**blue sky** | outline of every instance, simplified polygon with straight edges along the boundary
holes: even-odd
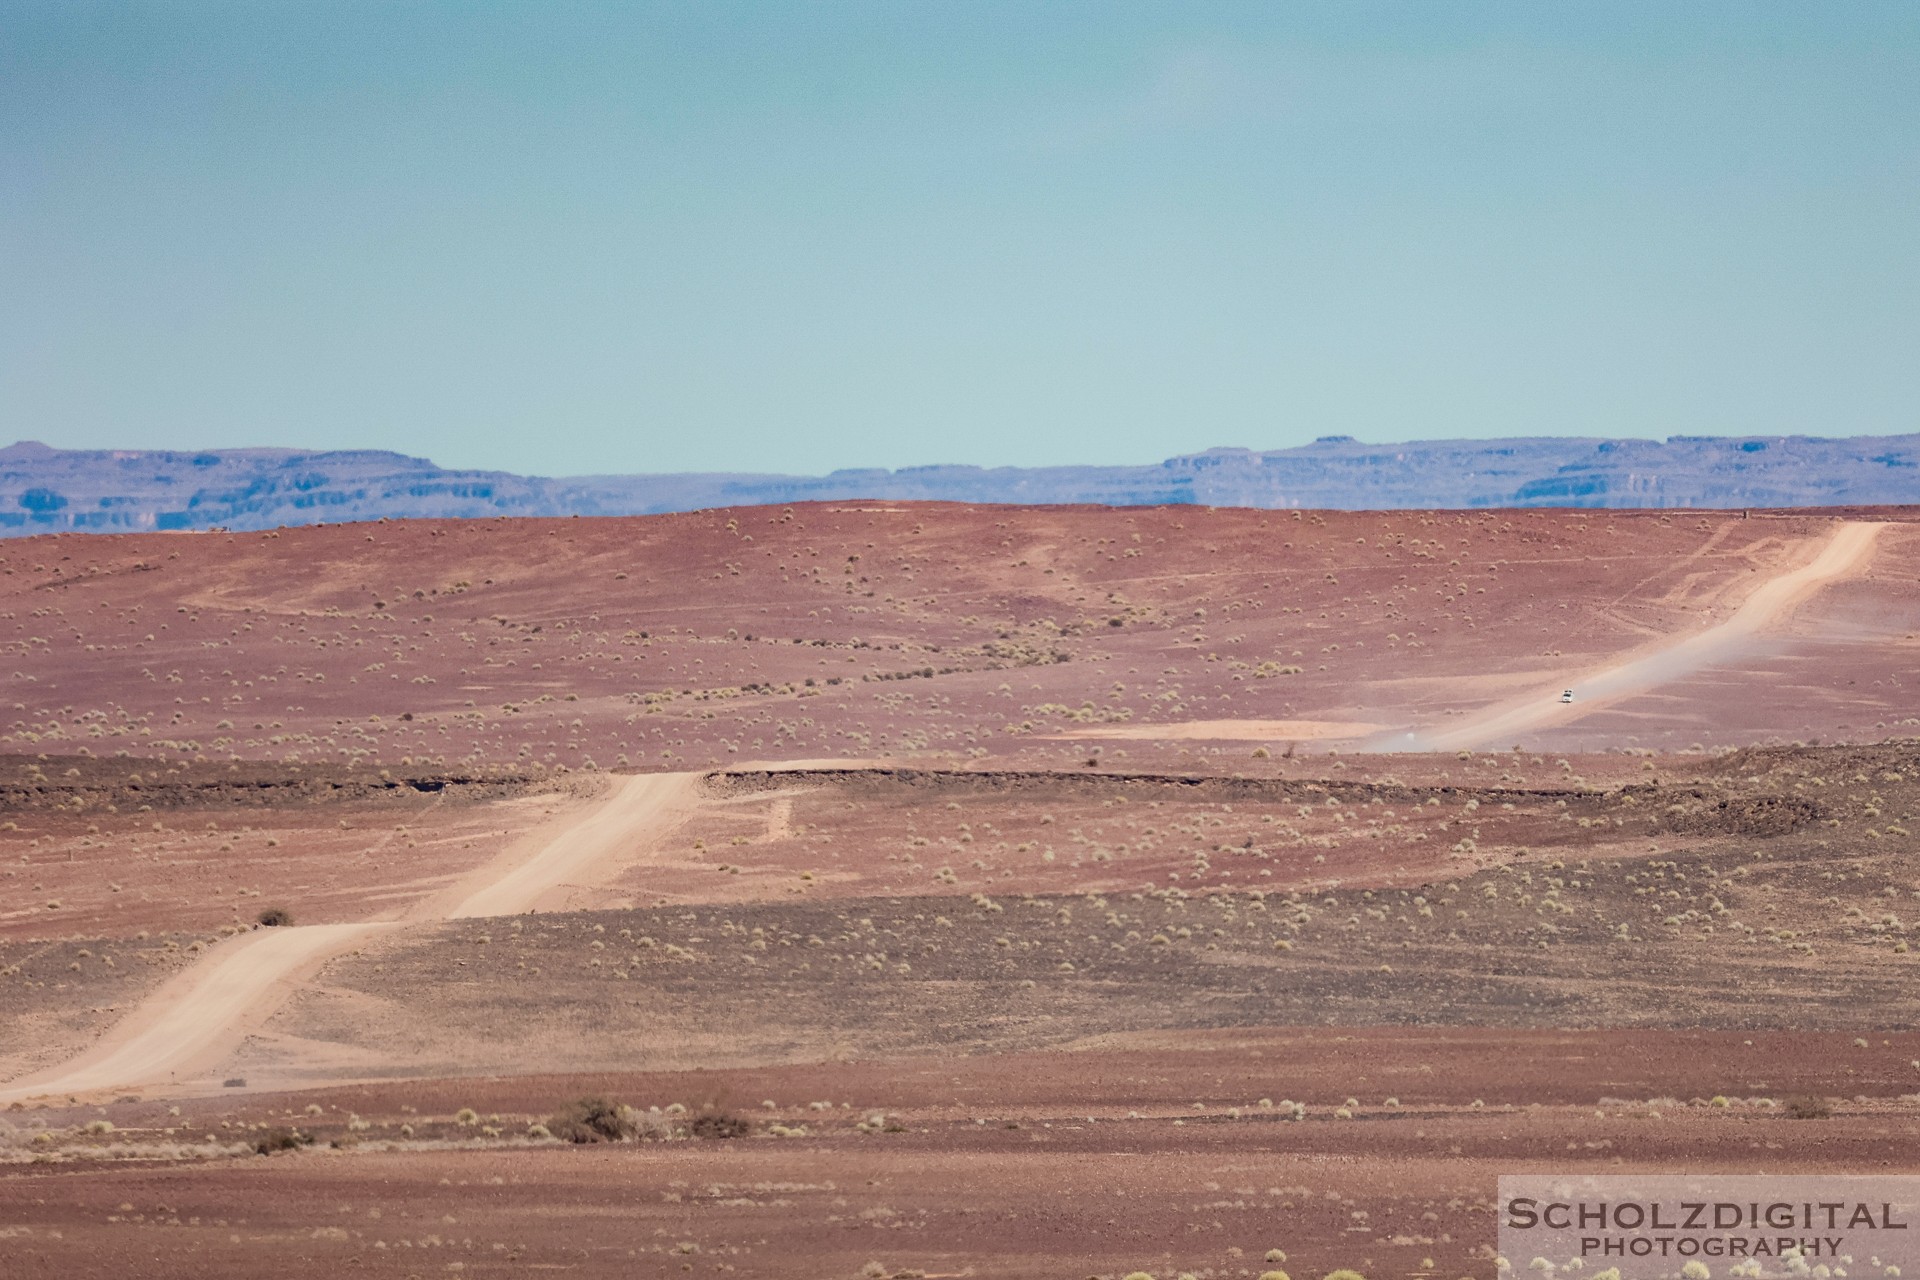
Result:
[[[376,447],[540,474],[691,470],[819,471],[858,464],[1141,462],[1221,444],[1273,449],[1336,433],[1372,440],[1529,434],[1883,433],[1920,430],[1920,3],[1606,3],[874,4],[86,3],[14,0],[0,10],[0,432],[69,447]]]

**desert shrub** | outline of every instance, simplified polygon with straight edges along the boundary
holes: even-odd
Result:
[[[1361,1274],[1353,1270],[1344,1268],[1334,1270],[1326,1275],[1322,1280],[1366,1280]]]
[[[314,1138],[295,1129],[276,1126],[260,1136],[254,1143],[254,1149],[257,1154],[268,1155],[277,1152],[296,1149],[313,1144]]]
[[[1805,1120],[1830,1118],[1833,1114],[1833,1109],[1830,1103],[1825,1099],[1808,1095],[1789,1097],[1784,1104],[1785,1113],[1789,1118]]]
[[[273,906],[262,910],[257,917],[257,922],[261,925],[267,927],[277,927],[290,926],[293,922],[292,913],[283,907]]]
[[[698,1115],[692,1123],[691,1130],[695,1138],[730,1139],[746,1136],[750,1131],[751,1125],[745,1120],[727,1112],[711,1111]]]
[[[582,1144],[610,1141],[629,1141],[635,1136],[637,1128],[633,1114],[626,1108],[604,1097],[585,1097],[569,1103],[547,1121],[545,1126],[552,1135],[564,1141]]]

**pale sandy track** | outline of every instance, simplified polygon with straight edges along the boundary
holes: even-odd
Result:
[[[1354,738],[1388,726],[1372,723],[1322,720],[1224,719],[1214,720],[1089,726],[1037,737],[1056,740],[1262,741],[1335,739],[1342,740]]]
[[[261,1024],[329,960],[388,930],[442,919],[515,914],[545,906],[570,906],[569,898],[648,850],[658,834],[684,816],[696,774],[662,774],[617,779],[607,794],[565,817],[559,832],[538,832],[446,892],[411,910],[402,919],[257,930],[220,945],[206,960],[170,980],[85,1052],[61,1065],[0,1086],[0,1103],[37,1096],[87,1094],[138,1087],[184,1084],[219,1061],[251,1029]]]
[[[0,1102],[46,1094],[82,1094],[166,1080],[224,1046],[264,1011],[269,1011],[331,957],[394,925],[390,923],[351,923],[255,931],[224,944],[206,960],[170,980],[77,1059],[0,1089]]]
[[[538,908],[556,909],[571,905],[570,898],[609,878],[605,873],[624,861],[623,854],[646,842],[647,836],[676,821],[685,814],[696,774],[675,773],[632,776],[622,780],[612,795],[547,842],[536,855],[505,868],[483,868],[479,877],[483,882],[460,895],[450,907],[428,918],[465,918],[516,914]]]
[[[1574,673],[1521,701],[1501,704],[1448,728],[1412,732],[1371,740],[1366,749],[1385,751],[1457,750],[1510,742],[1519,734],[1569,723],[1622,700],[1738,655],[1747,641],[1785,617],[1798,604],[1827,585],[1860,572],[1866,566],[1883,523],[1849,522],[1841,524],[1811,562],[1767,580],[1751,593],[1725,621],[1647,650],[1625,661],[1587,673]],[[1576,702],[1561,704],[1559,694],[1565,687],[1575,690]]]

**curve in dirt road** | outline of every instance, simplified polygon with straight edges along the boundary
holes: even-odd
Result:
[[[618,779],[610,792],[544,840],[531,842],[533,852],[510,851],[447,892],[395,920],[261,929],[219,947],[201,963],[171,979],[79,1057],[0,1087],[0,1103],[47,1095],[73,1095],[180,1081],[210,1066],[277,1009],[327,961],[387,930],[445,919],[519,913],[536,907],[557,891],[592,881],[682,816],[698,774],[654,774]]]
[[[1734,656],[1748,640],[1783,617],[1796,604],[1830,583],[1864,569],[1883,524],[1867,522],[1843,522],[1812,562],[1769,579],[1748,596],[1724,622],[1666,643],[1621,663],[1574,677],[1521,701],[1497,706],[1453,727],[1427,731],[1414,731],[1373,740],[1365,749],[1377,751],[1423,751],[1469,749],[1491,742],[1504,742],[1521,733],[1572,722],[1602,708]],[[1573,688],[1577,700],[1570,704],[1560,702],[1560,689]]]
[[[79,1094],[168,1079],[220,1047],[253,1014],[276,1005],[327,959],[393,924],[353,923],[259,930],[218,949],[202,963],[173,978],[79,1058],[0,1089],[0,1102],[47,1094]]]

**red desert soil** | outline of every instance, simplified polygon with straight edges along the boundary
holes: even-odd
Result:
[[[1,721],[0,896],[0,1275],[734,1275],[1257,1276],[1277,1248],[1291,1274],[1491,1278],[1493,1178],[1522,1169],[1915,1170],[1920,1164],[1920,1042],[1913,1034],[1920,760],[1911,672],[1920,647],[1920,513],[1286,512],[907,505],[883,510],[806,504],[621,520],[413,522],[232,534],[35,538],[0,547],[12,712]],[[570,1147],[541,1127],[586,1094],[624,1103],[628,1142]]]
[[[936,1050],[949,1040],[992,1052],[1071,1040],[1114,1028],[1311,1019],[1319,1008],[1353,1022],[1406,1021],[1415,1009],[1470,1023],[1571,1019],[1582,1025],[1888,1025],[1913,966],[1900,904],[1915,894],[1902,839],[1920,803],[1911,745],[1763,750],[1663,764],[1687,775],[1626,772],[1598,785],[1561,760],[1510,752],[1450,757],[1436,779],[1400,776],[1410,757],[1336,759],[1322,779],[902,770],[824,770],[628,776],[582,800],[534,795],[557,811],[480,869],[407,908],[365,921],[187,941],[216,949],[132,1015],[123,970],[179,965],[179,937],[32,948],[5,969],[0,1004],[20,1032],[21,1071],[72,1056],[74,1035],[115,1029],[63,1070],[13,1080],[0,1097],[164,1083],[176,1090],[213,1087],[229,1073],[284,1083],[365,1074],[514,1071],[528,1059],[598,1070],[628,1052],[640,1063],[788,1061],[843,1051]],[[315,973],[320,982],[268,1022],[290,993],[275,983]],[[946,1019],[938,1035],[900,1010]],[[731,1011],[717,1035],[701,1010]]]
[[[215,932],[251,925],[262,908],[299,904],[299,923],[330,923],[390,916],[450,885],[566,802],[583,784],[559,778],[534,781],[509,773],[453,779],[409,770],[398,785],[370,770],[121,761],[0,757],[0,846],[9,851],[0,870],[0,944],[77,936],[131,936],[143,931]]]
[[[1140,1268],[1161,1276],[1251,1277],[1277,1247],[1298,1275],[1354,1266],[1370,1275],[1490,1275],[1494,1178],[1523,1170],[1615,1172],[1643,1168],[1914,1173],[1919,1123],[1897,1092],[1912,1086],[1912,1033],[1859,1045],[1835,1036],[1654,1032],[1352,1031],[1274,1029],[1072,1054],[859,1062],[775,1070],[435,1082],[189,1103],[176,1116],[153,1104],[123,1104],[54,1121],[110,1114],[121,1127],[225,1147],[296,1122],[349,1149],[211,1159],[185,1166],[41,1165],[0,1181],[10,1276],[255,1276],[266,1258],[277,1275],[652,1275],[1117,1277]],[[795,1135],[575,1148],[502,1146],[479,1127],[522,1129],[583,1090],[649,1107],[732,1108]],[[1825,1119],[1796,1120],[1765,1098],[1842,1090],[1848,1097]],[[1285,1119],[1289,1102],[1305,1103],[1305,1120]]]
[[[1335,725],[1436,729],[1505,699],[1555,690],[1640,649],[1724,621],[1755,588],[1814,559],[1840,525],[1829,515],[1554,511],[1306,513],[1203,509],[1002,508],[931,504],[876,510],[805,504],[629,519],[387,523],[235,534],[71,535],[10,542],[0,557],[0,621],[10,616],[13,713],[0,740],[17,750],[215,759],[704,768],[742,760],[866,756],[1059,764],[1078,755],[1057,736],[1083,729],[1225,721],[1304,721]],[[1920,533],[1908,508],[1849,514],[1885,524],[1847,602],[1847,634],[1820,640],[1822,671],[1855,681],[1837,701],[1790,687],[1774,715],[1761,685],[1723,728],[1722,707],[1657,690],[1539,735],[1554,748],[1805,738],[1914,721],[1914,704],[1892,680],[1920,649]],[[1211,749],[1175,728],[1167,741],[1100,742],[1105,758],[1161,768],[1187,751],[1245,759],[1244,732]],[[1764,641],[1784,657],[1806,646],[1789,625]],[[1824,618],[1825,595],[1801,603],[1799,617]]]

